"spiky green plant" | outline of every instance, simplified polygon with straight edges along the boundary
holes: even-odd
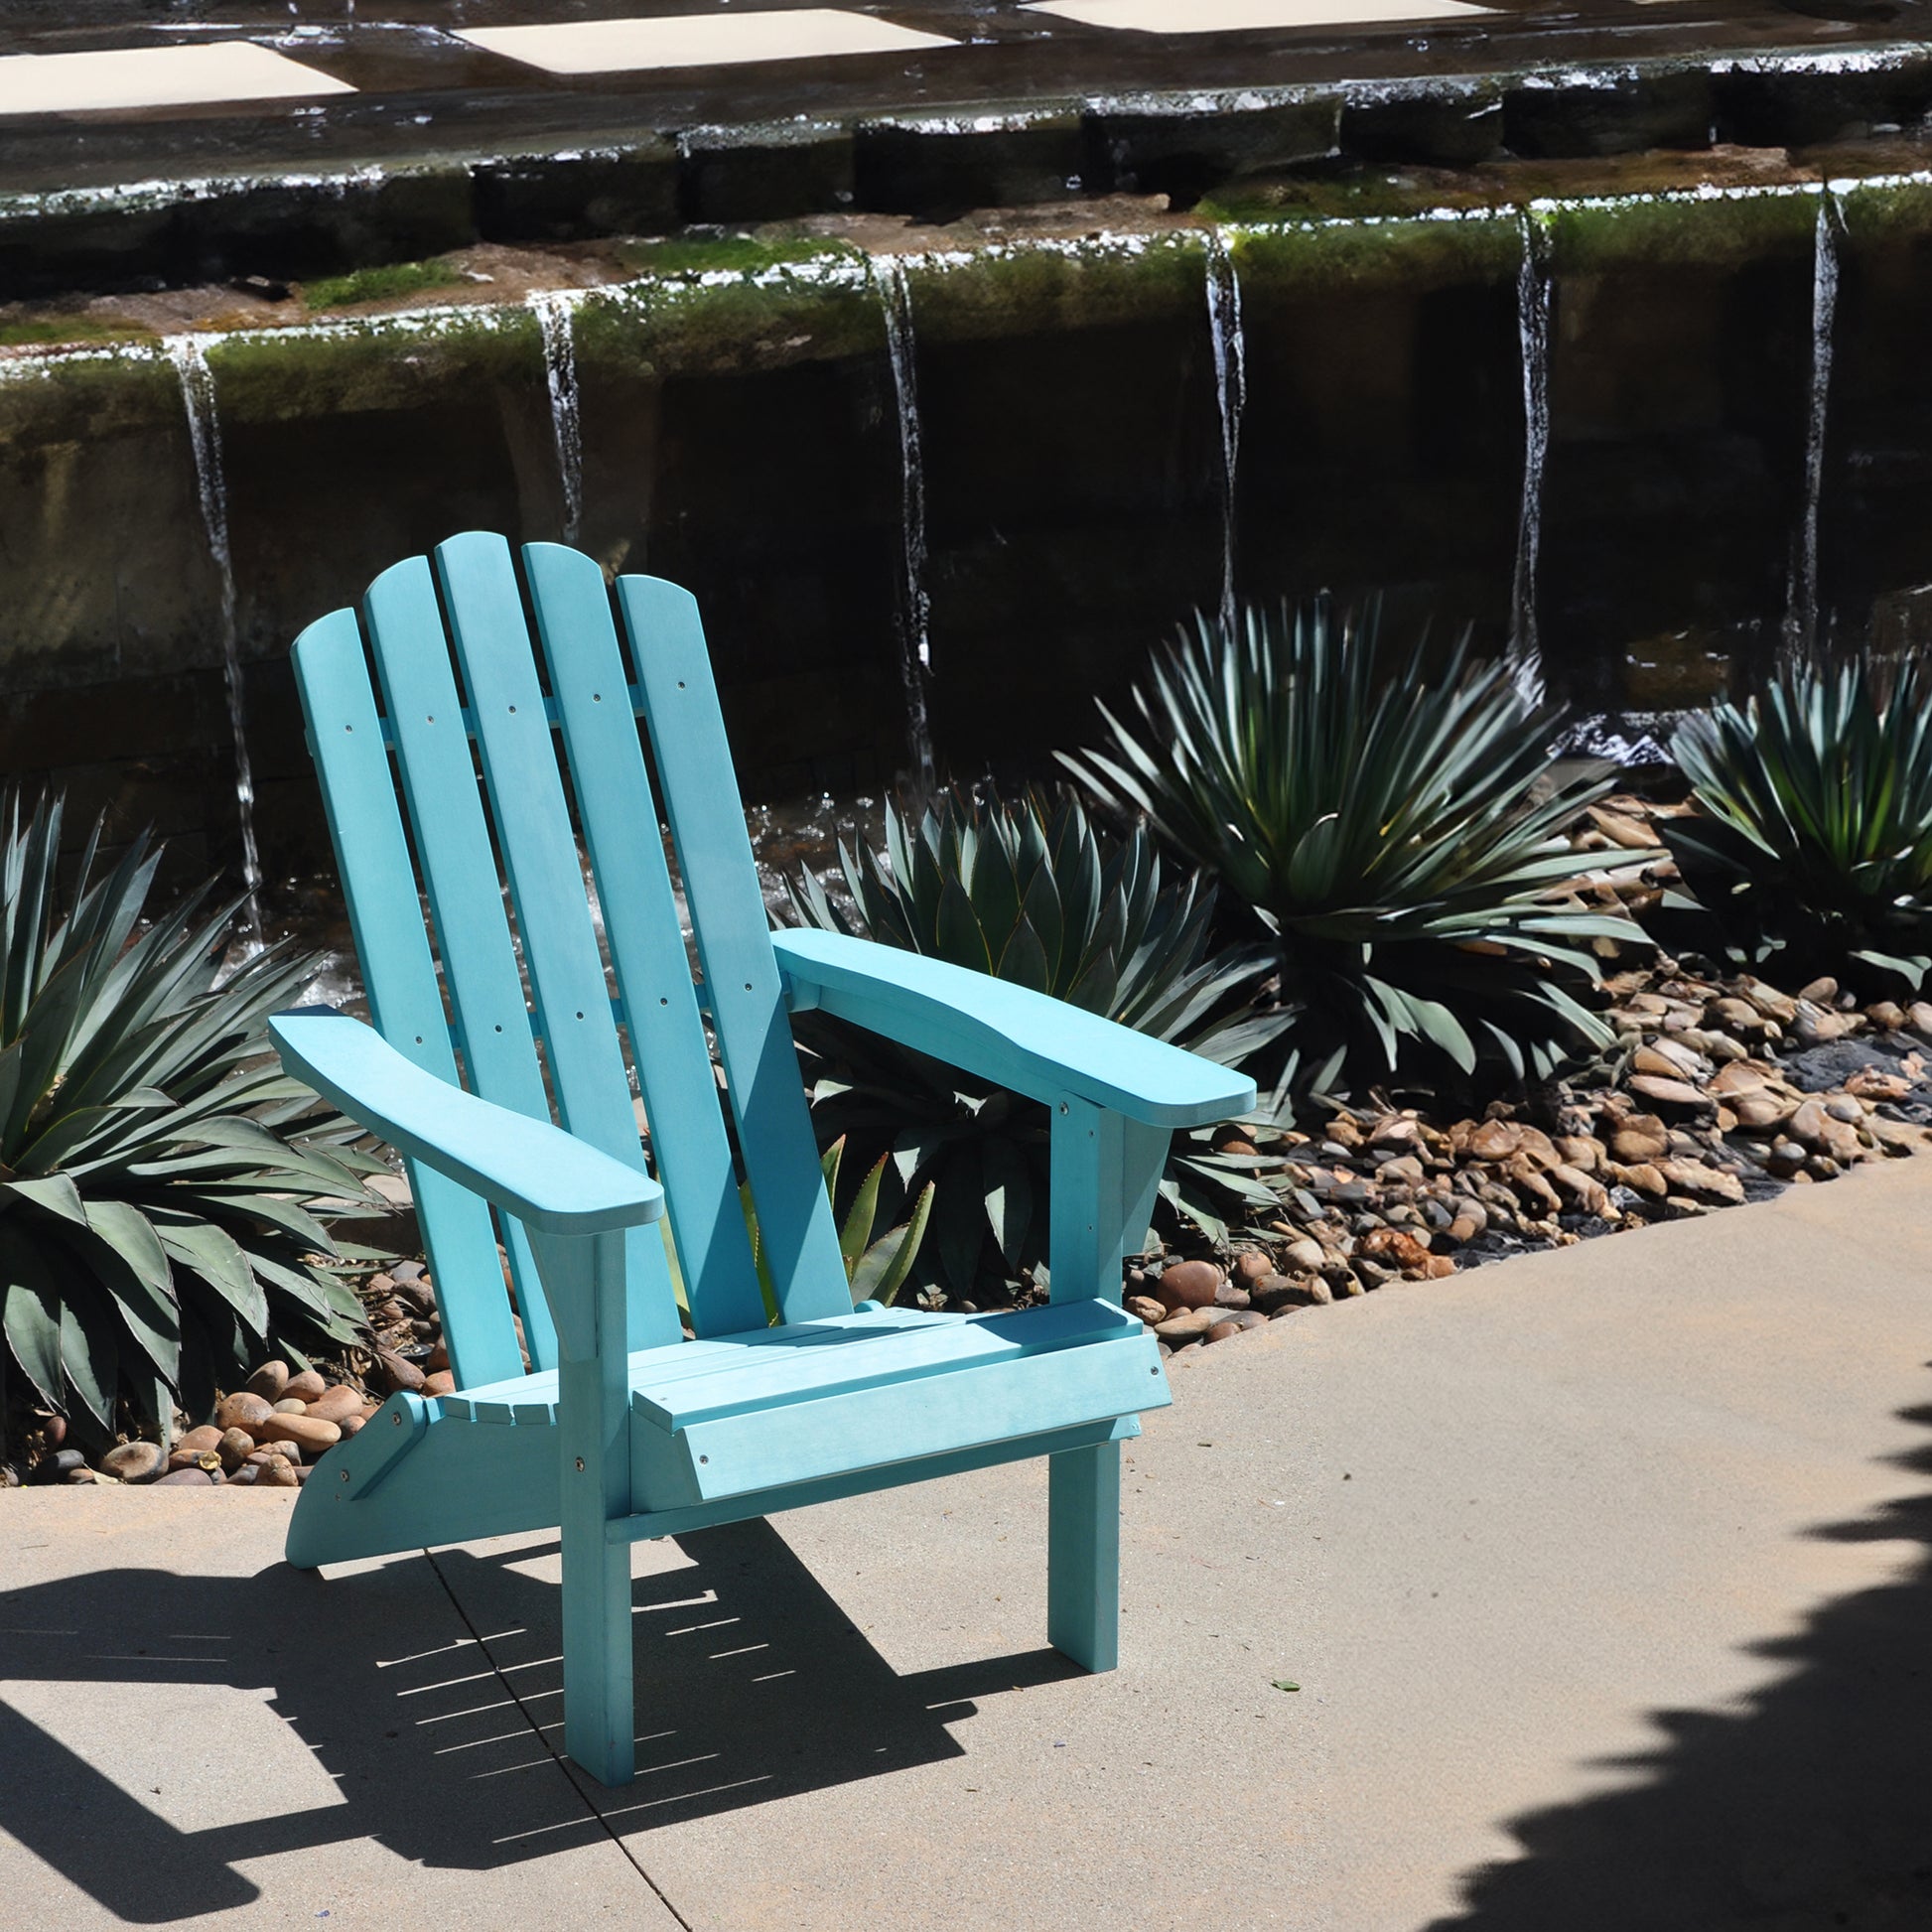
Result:
[[[1667,820],[1660,829],[1690,893],[1715,923],[1722,947],[1757,966],[1775,961],[1794,980],[1872,967],[1919,990],[1932,963],[1932,670],[1921,656],[1882,666],[1863,660],[1820,665],[1798,662],[1782,667],[1765,690],[1740,705],[1724,701],[1685,722],[1672,737],[1672,755],[1691,782],[1701,814]]]
[[[142,836],[106,871],[97,870],[98,822],[69,888],[60,883],[61,802],[41,803],[23,821],[18,795],[7,796],[0,842],[0,1295],[5,1351],[0,1360],[50,1408],[104,1433],[113,1427],[118,1399],[165,1430],[177,1401],[197,1413],[266,1356],[354,1342],[364,1333],[356,1299],[322,1263],[334,1248],[311,1208],[318,1199],[368,1200],[363,1177],[378,1165],[349,1146],[357,1131],[275,1065],[263,1023],[315,974],[316,961],[273,946],[219,980],[221,949],[237,905],[207,909],[207,892],[151,924],[143,919],[160,853]]]
[[[1578,867],[1562,831],[1610,780],[1550,777],[1550,720],[1522,698],[1503,664],[1471,662],[1465,638],[1433,670],[1420,639],[1403,651],[1382,647],[1375,607],[1356,617],[1318,600],[1292,611],[1247,609],[1232,634],[1202,617],[1158,659],[1134,695],[1135,722],[1101,709],[1114,743],[1061,760],[1097,796],[1144,819],[1169,846],[1209,871],[1279,937],[1284,997],[1305,1009],[1293,1035],[1317,1084],[1386,1075],[1423,1046],[1469,1074],[1491,1052],[1517,1077],[1546,1078],[1575,1049],[1606,1046],[1610,1033],[1581,997],[1599,976],[1590,941],[1642,937],[1630,922],[1552,897]]]
[[[1215,895],[1192,876],[1164,885],[1162,863],[1143,831],[1115,841],[1096,833],[1075,793],[1064,787],[1005,799],[946,792],[913,823],[888,808],[884,850],[839,848],[850,910],[835,904],[809,871],[789,891],[796,921],[869,937],[1028,986],[1233,1065],[1276,1037],[1290,1016],[1254,1005],[1273,964],[1265,945],[1209,954]],[[935,1060],[819,1014],[798,1019],[820,1143],[847,1136],[868,1155],[891,1153],[888,1192],[935,1182],[931,1252],[921,1257],[919,1280],[963,1296],[1041,1266],[1046,1233],[1048,1124],[1041,1108]],[[1233,1204],[1276,1205],[1242,1160],[1215,1155],[1202,1138],[1179,1140],[1164,1185],[1169,1200],[1214,1230]]]

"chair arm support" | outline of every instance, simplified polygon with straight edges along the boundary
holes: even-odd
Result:
[[[1255,1083],[1226,1067],[1040,993],[919,954],[819,929],[784,929],[771,937],[793,1010],[820,1010],[1048,1105],[1074,1097],[1153,1128],[1196,1127],[1246,1112],[1256,1101]]]
[[[656,1181],[555,1126],[488,1102],[417,1066],[368,1026],[325,1006],[296,1009],[272,1017],[268,1027],[285,1068],[398,1151],[467,1187],[534,1229],[563,1236],[586,1236],[652,1221],[662,1213],[662,1192]]]

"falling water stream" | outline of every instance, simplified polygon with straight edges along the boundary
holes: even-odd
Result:
[[[1246,350],[1237,268],[1223,231],[1211,228],[1204,235],[1206,299],[1215,384],[1222,464],[1222,568],[1219,612],[1223,632],[1232,634],[1236,621],[1236,487],[1241,427],[1246,397]]]
[[[1840,266],[1838,244],[1844,213],[1831,187],[1821,188],[1816,225],[1812,305],[1812,342],[1801,516],[1795,540],[1783,640],[1788,650],[1803,651],[1816,642],[1819,618],[1819,523]]]
[[[202,338],[191,334],[166,339],[165,349],[178,370],[191,439],[200,506],[210,558],[216,570],[220,599],[220,628],[227,705],[235,761],[235,784],[245,895],[240,941],[243,952],[260,951],[262,924],[260,894],[262,879],[254,822],[255,792],[246,730],[243,676],[238,645],[236,600],[227,500],[213,381]]]
[[[1516,283],[1525,433],[1525,449],[1513,584],[1510,658],[1518,691],[1531,704],[1541,704],[1544,694],[1537,620],[1538,576],[1545,472],[1550,440],[1550,344],[1553,296],[1547,229],[1529,208],[1519,210],[1521,251]]]
[[[583,461],[580,398],[574,337],[574,314],[583,292],[572,289],[535,292],[527,300],[540,329],[563,502],[563,540],[574,545],[579,540],[583,507]]]
[[[897,408],[901,482],[900,647],[909,743],[917,783],[923,793],[931,793],[936,778],[928,717],[927,684],[930,677],[929,600],[925,586],[926,544],[922,434],[918,405],[910,296],[901,259],[882,254],[873,259],[872,272],[881,301]]]

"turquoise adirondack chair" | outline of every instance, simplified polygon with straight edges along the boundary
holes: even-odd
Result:
[[[399,1394],[318,1465],[292,1516],[286,1555],[298,1567],[560,1525],[566,1749],[607,1786],[634,1774],[630,1543],[1036,1454],[1049,1456],[1048,1639],[1096,1672],[1117,1662],[1119,1443],[1170,1396],[1155,1341],[1119,1305],[1123,1253],[1143,1237],[1171,1132],[1244,1111],[1255,1090],[1241,1075],[1045,997],[910,953],[817,931],[769,931],[699,619],[687,592],[641,575],[617,582],[628,665],[599,565],[547,543],[522,552],[540,665],[507,543],[472,532],[385,571],[364,599],[304,630],[294,661],[375,1028],[321,1007],[271,1022],[283,1063],[405,1157],[430,1257],[458,1391],[435,1400]],[[1050,1305],[970,1316],[853,1304],[811,1131],[786,1015],[816,1007],[1044,1102],[1051,1110]],[[701,963],[695,984],[659,835],[660,796],[681,869]],[[741,1210],[741,1169],[754,1200],[777,1311],[767,1311]],[[658,1217],[667,1211],[692,1333],[686,1337]],[[626,1039],[658,1178],[647,1168],[626,1067]],[[723,1064],[736,1156],[706,1036],[707,1020]],[[587,891],[569,800],[573,799],[596,885]],[[521,1360],[498,1239],[533,1369]],[[643,759],[637,716],[647,724],[659,794]]]

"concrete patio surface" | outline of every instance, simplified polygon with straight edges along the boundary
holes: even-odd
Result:
[[[553,1537],[501,1540],[310,1577],[279,1565],[285,1503],[273,1494],[25,1490],[0,1495],[0,1891],[9,1924],[405,1927],[448,1923],[719,1928],[1296,1928],[1298,1932],[1788,1932],[1932,1924],[1932,1161],[1912,1161],[1738,1209],[1313,1311],[1173,1363],[1175,1402],[1131,1449],[1122,1669],[1090,1679],[1043,1648],[1043,1470],[1010,1468],[638,1549],[640,1779],[621,1794],[588,1784],[554,1754],[560,1704]]]

